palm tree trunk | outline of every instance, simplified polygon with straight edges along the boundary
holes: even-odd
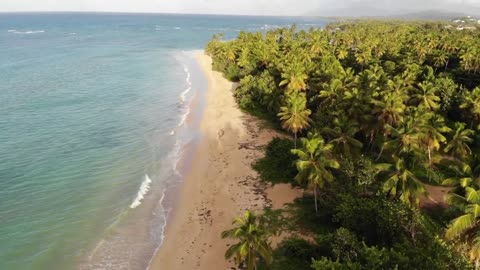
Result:
[[[447,70],[449,62],[449,58],[448,57],[445,65],[445,73]]]
[[[256,268],[254,261],[255,263],[255,257],[252,253],[252,248],[249,248],[248,254],[247,257],[247,270],[255,270]]]
[[[376,161],[378,161],[382,155],[384,150],[384,145],[383,145],[380,151],[380,152],[375,160]]]
[[[297,132],[295,132],[294,135],[294,148],[297,149]]]
[[[376,132],[372,131],[369,136],[369,142],[368,147],[370,150],[374,147],[373,146],[372,144],[375,137],[375,133]]]
[[[318,210],[317,197],[317,187],[315,184],[314,188],[314,192],[315,208],[316,214],[318,214]]]
[[[475,261],[475,270],[478,270],[480,265],[480,263],[478,257]]]
[[[431,162],[431,150],[429,145],[428,147],[428,151],[429,165],[431,166],[432,165]]]

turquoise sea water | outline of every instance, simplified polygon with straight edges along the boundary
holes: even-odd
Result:
[[[0,14],[0,269],[62,269],[146,269],[150,259],[162,241],[163,231],[169,210],[163,199],[171,187],[181,182],[181,175],[175,167],[188,142],[199,137],[192,125],[186,121],[192,99],[201,99],[206,83],[193,59],[193,50],[201,49],[214,33],[223,32],[228,39],[236,36],[240,30],[262,31],[295,23],[301,28],[322,27],[327,21],[309,18],[243,17],[186,15],[84,14],[67,13],[58,14],[39,13],[35,14]],[[197,108],[192,113],[199,114],[202,110]]]

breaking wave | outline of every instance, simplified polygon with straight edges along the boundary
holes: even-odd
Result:
[[[150,189],[150,185],[152,181],[147,174],[146,174],[137,194],[137,195],[135,199],[129,207],[133,209],[139,206],[144,198],[144,197],[149,190]]]

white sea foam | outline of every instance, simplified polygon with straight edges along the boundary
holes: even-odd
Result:
[[[190,87],[186,88],[180,95],[180,98],[182,102],[185,102],[186,100],[186,96],[192,89],[192,87]]]
[[[173,29],[179,30],[182,28],[180,27],[176,27]]]
[[[22,31],[12,30],[8,30],[9,33],[18,34],[34,34],[45,33],[45,30],[36,30]]]
[[[186,82],[188,86],[180,95],[180,100],[181,98],[182,103],[186,101],[186,96],[192,89],[191,74],[187,66],[184,66],[184,71],[186,74]]]
[[[176,176],[181,177],[183,177],[182,173],[179,170],[178,166],[181,162],[181,158],[184,154],[185,146],[189,144],[192,140],[192,138],[188,139],[184,138],[176,141],[174,148],[174,150],[172,153],[172,160],[174,160],[172,169]]]
[[[175,135],[175,130],[173,130],[169,133],[171,136]]]
[[[190,74],[189,70],[187,66],[184,66],[184,72],[185,72],[187,76],[186,77],[186,83],[190,86],[192,85],[191,78],[191,72]]]
[[[146,174],[137,194],[137,195],[135,199],[129,207],[133,209],[139,206],[144,198],[144,197],[149,190],[150,189],[150,185],[152,181],[147,174]]]
[[[171,208],[167,209],[165,209],[163,208],[163,217],[164,221],[160,229],[160,240],[158,245],[153,254],[157,254],[158,251],[162,245],[165,237],[165,231],[167,224],[167,220],[169,216],[172,209]],[[165,196],[165,189],[159,202],[159,204],[163,207],[163,203]],[[146,269],[149,270],[150,270],[151,265],[153,260],[155,257],[156,256],[152,256],[150,260]]]
[[[180,123],[179,122],[178,127],[180,127],[184,125],[188,116],[190,112],[190,106],[188,106],[186,111],[182,116]]]

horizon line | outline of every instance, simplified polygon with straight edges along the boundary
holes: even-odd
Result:
[[[268,14],[243,14],[221,13],[191,13],[187,12],[183,13],[177,12],[160,12],[138,11],[133,12],[125,11],[67,11],[69,10],[61,11],[51,11],[45,10],[43,11],[40,10],[36,11],[0,11],[0,15],[5,14],[78,14],[114,14],[137,15],[157,15],[176,16],[174,15],[183,16],[220,16],[243,17],[275,17],[298,18],[315,18],[331,20],[346,19],[360,19],[364,18],[371,19],[385,19],[389,18],[402,19],[413,19],[405,17],[414,14],[426,12],[430,12],[449,13],[457,15],[468,15],[468,13],[459,11],[429,10],[418,11],[409,13],[405,13],[382,15],[334,15],[314,15],[310,14],[296,15],[280,15]],[[470,14],[475,16],[477,14]]]
[[[18,13],[16,14],[39,13],[58,13],[56,14],[63,13],[88,13],[93,14],[91,13],[106,14],[127,14],[150,15],[188,15],[211,16],[236,16],[259,17],[308,17],[327,18],[327,16],[321,15],[290,15],[286,15],[278,14],[280,15],[270,14],[243,14],[221,13],[190,13],[186,12],[182,13],[176,12],[160,12],[138,11],[134,12],[126,11],[67,11],[69,10],[61,11],[51,11],[45,10],[43,11],[39,10],[37,11],[0,11],[0,14],[11,14]]]

